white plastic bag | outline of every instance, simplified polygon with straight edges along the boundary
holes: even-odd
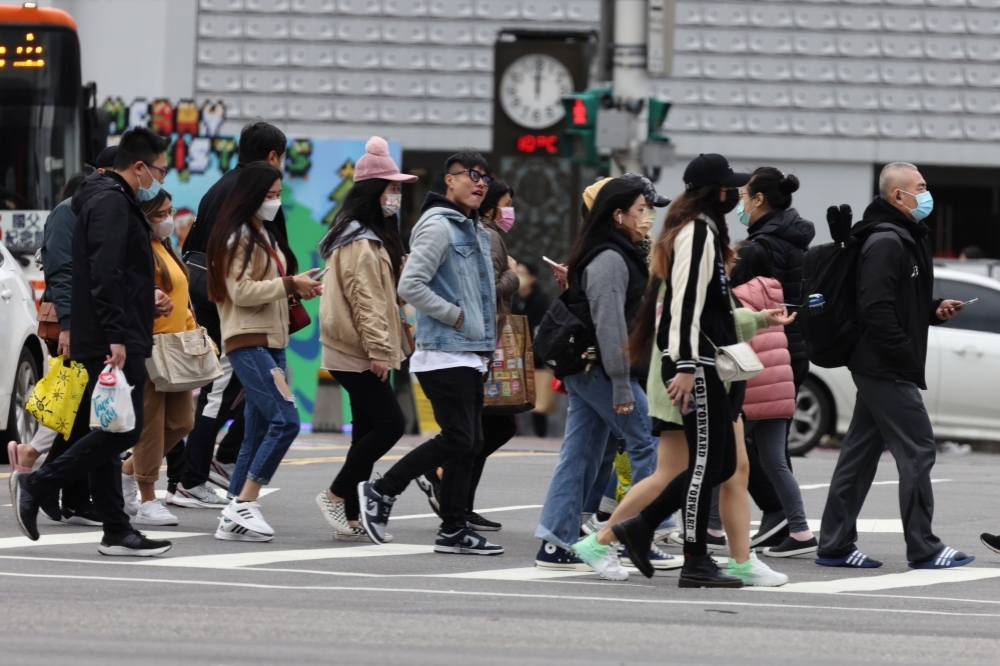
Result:
[[[106,431],[122,433],[132,431],[135,427],[135,414],[132,403],[131,394],[133,387],[129,386],[124,374],[121,370],[110,365],[106,365],[94,389],[91,404],[90,428]]]

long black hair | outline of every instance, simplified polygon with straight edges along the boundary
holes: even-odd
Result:
[[[602,188],[593,204],[593,208],[586,217],[582,232],[570,253],[568,261],[568,277],[572,278],[579,262],[591,249],[608,240],[613,233],[617,233],[614,210],[629,210],[640,195],[643,195],[643,187],[632,181],[616,178],[606,183]]]
[[[167,264],[158,253],[153,252],[155,272],[155,277],[165,292],[172,292],[174,287]],[[153,199],[139,203],[139,207],[147,217],[156,213],[165,201],[172,201],[172,197],[169,192],[161,188],[158,193]],[[172,240],[168,237],[161,241],[161,245],[165,248],[168,254],[176,264],[185,277],[189,277],[188,269],[184,263],[177,255],[172,245]]]
[[[241,243],[230,244],[230,238],[246,238],[241,276],[250,268],[254,249],[259,247],[265,258],[264,273],[269,271],[272,259],[265,240],[254,230],[252,219],[264,201],[269,190],[282,176],[280,171],[264,161],[256,161],[248,164],[243,168],[233,189],[223,203],[209,238],[207,252],[209,297],[213,302],[222,303],[230,299],[225,283]],[[264,227],[274,238],[285,259],[284,271],[286,275],[295,275],[298,270],[297,261],[288,244],[287,238],[269,221],[264,221]]]
[[[398,281],[404,250],[396,215],[386,216],[382,210],[381,197],[391,182],[385,179],[373,178],[355,183],[346,194],[341,208],[319,246],[320,254],[325,260],[331,254],[335,241],[339,246],[353,241],[366,230],[372,232],[378,237],[389,256],[394,275]],[[349,232],[346,228],[356,221],[360,226]],[[341,239],[345,232],[349,235]]]
[[[734,288],[746,283],[758,277],[774,277],[771,253],[764,245],[751,241],[742,241],[735,246],[736,262],[731,271],[730,278],[730,285]]]
[[[492,221],[491,212],[499,209],[498,203],[506,194],[510,194],[513,199],[514,193],[513,188],[501,179],[495,178],[490,184],[484,197],[478,209],[481,217],[487,217]]]

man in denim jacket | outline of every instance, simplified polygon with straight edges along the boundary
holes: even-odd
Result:
[[[489,233],[479,223],[477,210],[491,181],[488,164],[479,153],[458,153],[446,161],[446,195],[429,194],[411,237],[411,251],[399,281],[398,294],[416,308],[416,350],[410,361],[410,370],[417,374],[421,387],[431,402],[442,432],[407,454],[380,479],[359,484],[362,525],[374,543],[384,543],[386,525],[395,499],[409,484],[429,470],[445,467],[437,508],[442,520],[434,551],[459,554],[502,555],[504,548],[490,543],[467,525],[468,497],[474,458],[483,446],[481,415],[484,395],[483,376],[496,344],[496,302]]]

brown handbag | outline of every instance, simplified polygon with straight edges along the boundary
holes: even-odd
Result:
[[[41,302],[37,315],[38,327],[38,336],[43,340],[47,342],[57,343],[60,335],[61,329],[58,317],[53,302]]]
[[[289,335],[293,334],[305,328],[311,324],[311,318],[297,295],[288,296],[289,331]],[[279,258],[267,238],[262,231],[258,230],[264,238],[267,249],[276,264],[279,275],[283,278],[285,277],[285,270]]]
[[[489,374],[486,381],[483,413],[491,415],[514,414],[530,411],[534,409],[536,397],[534,358],[529,326],[526,317],[521,315],[507,315],[489,370]]]

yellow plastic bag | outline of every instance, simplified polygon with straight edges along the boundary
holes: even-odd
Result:
[[[87,385],[89,377],[86,369],[80,362],[72,361],[66,367],[61,356],[50,359],[48,373],[36,384],[28,400],[26,408],[40,424],[60,434],[65,438],[69,437]]]

